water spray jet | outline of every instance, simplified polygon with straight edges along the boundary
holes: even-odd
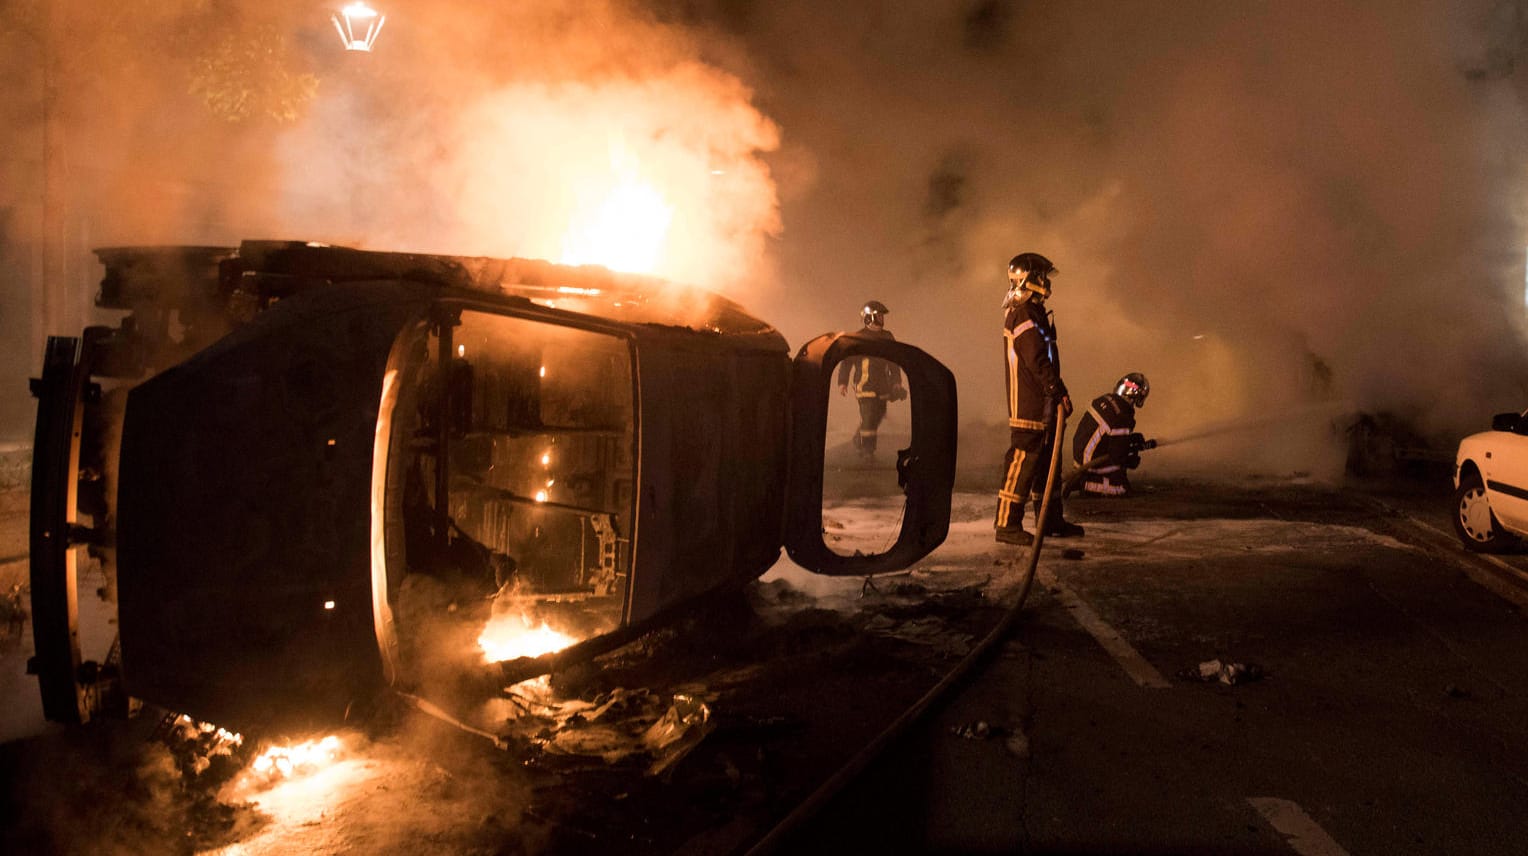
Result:
[[[1314,405],[1271,416],[1208,424],[1185,435],[1152,441],[1155,445],[1147,448],[1159,448],[1193,442],[1216,437],[1247,432],[1280,424],[1316,417],[1332,418],[1350,416],[1359,412],[1350,403]]]

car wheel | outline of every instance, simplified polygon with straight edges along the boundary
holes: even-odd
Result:
[[[1516,538],[1505,531],[1491,510],[1484,486],[1478,476],[1470,475],[1462,478],[1455,493],[1453,522],[1456,533],[1465,549],[1476,552],[1501,552],[1516,543]]]

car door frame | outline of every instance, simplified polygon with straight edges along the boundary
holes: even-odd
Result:
[[[831,576],[866,576],[905,569],[935,550],[947,536],[956,463],[957,431],[957,391],[953,372],[917,347],[901,342],[864,337],[850,333],[830,333],[817,337],[801,347],[793,363],[792,396],[791,466],[787,491],[785,546],[790,559],[811,572]],[[883,554],[846,556],[835,552],[824,541],[822,519],[826,425],[835,372],[840,361],[860,355],[896,362],[908,380],[912,434],[908,448],[897,451],[897,479],[906,496],[906,507],[895,543]]]

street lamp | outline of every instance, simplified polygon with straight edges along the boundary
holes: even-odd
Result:
[[[356,0],[343,8],[338,14],[331,15],[331,19],[340,35],[347,51],[357,51],[370,52],[386,18],[361,0]]]

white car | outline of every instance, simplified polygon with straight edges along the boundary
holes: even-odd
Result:
[[[1513,547],[1521,536],[1528,536],[1528,411],[1521,413],[1501,413],[1493,417],[1491,430],[1467,436],[1459,444],[1454,475],[1455,492],[1453,522],[1457,534],[1466,549],[1479,552],[1499,552]]]

